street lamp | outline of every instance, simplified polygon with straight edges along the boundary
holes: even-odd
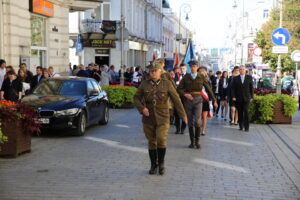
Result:
[[[191,11],[191,6],[189,4],[185,3],[180,6],[179,17],[179,37],[181,33],[181,14],[182,8],[183,10],[186,15],[185,20],[187,21],[189,20],[189,16],[188,15]],[[180,39],[179,42],[179,49],[178,47],[179,51],[179,56],[180,54]],[[181,38],[182,40],[182,37]]]

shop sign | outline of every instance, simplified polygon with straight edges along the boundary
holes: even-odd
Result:
[[[141,44],[137,42],[131,41],[129,41],[129,49],[136,50],[141,50]]]
[[[103,48],[115,48],[115,41],[113,40],[109,40],[93,39],[86,39],[85,41],[84,39],[83,46],[86,47]]]
[[[30,10],[31,12],[47,16],[51,17],[54,16],[54,4],[46,0],[30,0]]]
[[[110,54],[110,50],[108,49],[95,49],[95,54]]]
[[[108,33],[113,34],[116,32],[116,21],[103,20],[102,22],[101,29],[104,33]]]

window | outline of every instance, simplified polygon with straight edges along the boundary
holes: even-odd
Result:
[[[263,13],[263,17],[264,19],[268,18],[269,14],[269,10],[268,9],[264,9]]]
[[[94,92],[94,88],[91,82],[92,81],[88,81],[87,88],[88,95],[90,95],[93,90]]]
[[[91,81],[93,86],[94,86],[94,90],[98,92],[99,93],[100,93],[100,89],[99,86],[96,81],[93,80]]]

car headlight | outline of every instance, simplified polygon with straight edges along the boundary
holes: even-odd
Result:
[[[58,111],[55,111],[55,116],[59,116],[70,115],[74,115],[78,113],[79,109],[80,108],[73,108],[71,109],[62,110]]]

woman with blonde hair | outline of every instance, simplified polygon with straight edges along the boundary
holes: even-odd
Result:
[[[202,107],[202,122],[201,131],[201,135],[205,136],[206,134],[207,119],[212,117],[210,111],[210,101],[206,91],[205,92],[205,88],[203,86],[202,92],[203,102]],[[204,75],[205,81],[209,82],[209,77],[205,68],[201,68],[200,67],[199,72],[203,77]]]

